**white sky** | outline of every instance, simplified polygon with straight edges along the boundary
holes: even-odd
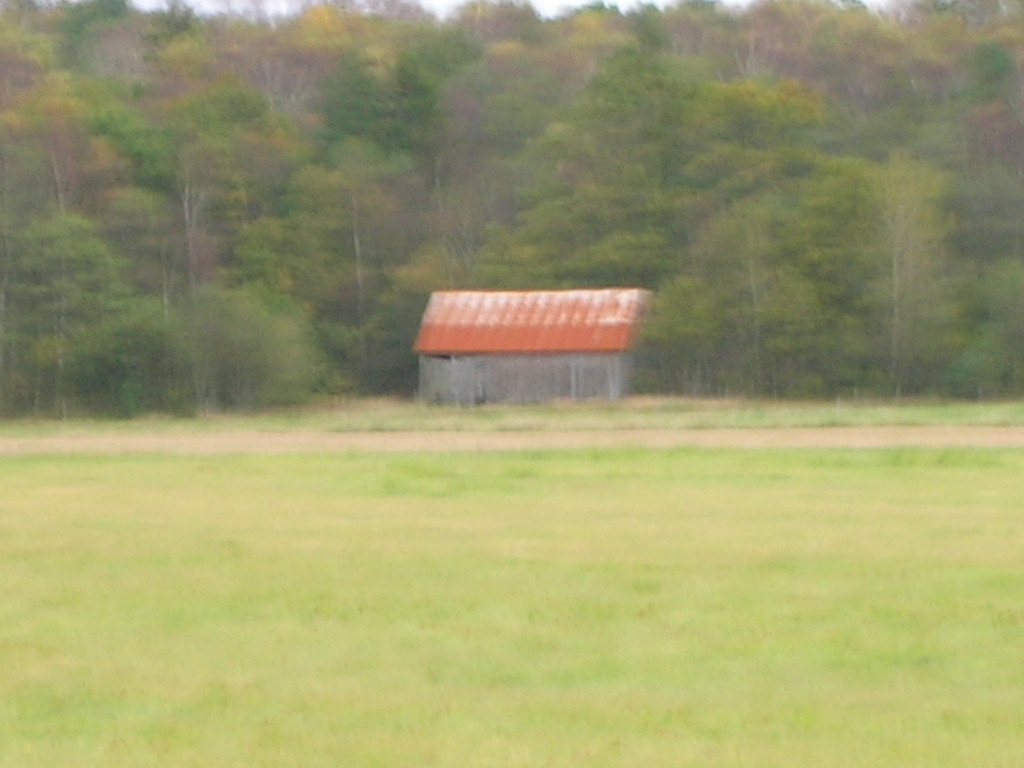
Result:
[[[531,4],[542,17],[552,18],[578,7],[591,4],[592,0],[531,0]],[[465,3],[465,0],[415,0],[420,4],[434,13],[443,18]],[[660,6],[658,2],[652,3],[648,0],[603,0],[608,6],[614,5],[624,12],[644,2]]]
[[[256,4],[271,12],[279,10],[283,13],[290,13],[301,6],[310,4],[312,0],[184,0],[187,4],[199,12],[219,13],[226,11],[242,12]],[[558,16],[574,8],[589,4],[594,0],[530,0],[532,6],[544,17],[551,18]],[[465,4],[468,0],[408,0],[419,4],[441,18],[445,18],[456,9]],[[133,0],[133,4],[144,10],[153,10],[167,6],[167,0]],[[625,12],[645,0],[603,0],[609,5],[615,5]]]
[[[570,0],[534,0],[530,3],[542,16],[549,17],[557,16],[569,9],[587,4],[589,0],[579,0],[575,3]],[[442,18],[463,4],[463,0],[418,0],[420,4],[442,17]]]

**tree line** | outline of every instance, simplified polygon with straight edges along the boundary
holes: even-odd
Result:
[[[764,0],[739,9],[704,0],[624,11],[601,3],[544,19],[527,2],[469,2],[445,20],[403,0],[307,4],[287,15],[268,15],[260,4],[201,15],[180,0],[146,12],[122,0],[5,0],[0,7],[0,414],[190,412],[258,408],[324,393],[410,393],[417,378],[411,344],[429,291],[445,288],[645,287],[656,296],[639,353],[640,385],[650,391],[788,397],[937,395],[963,397],[1015,396],[1024,384],[1024,3],[989,0],[910,0],[875,11],[850,0]]]

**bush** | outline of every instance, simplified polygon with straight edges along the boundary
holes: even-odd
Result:
[[[306,325],[296,313],[273,312],[251,294],[243,290],[204,286],[194,292],[184,311],[185,339],[191,366],[195,402],[202,413],[226,410],[249,410],[267,406],[300,402],[310,396],[321,372],[320,360],[308,336]]]
[[[180,330],[158,302],[147,301],[132,306],[112,319],[90,330],[76,341],[69,364],[68,384],[73,401],[94,413],[131,417],[147,412],[183,413],[191,409],[192,400],[189,384],[187,356]]]

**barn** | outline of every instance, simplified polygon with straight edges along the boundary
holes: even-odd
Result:
[[[487,403],[532,403],[556,399],[621,398],[630,393],[631,353],[648,299],[647,291],[633,288],[544,291],[442,291],[431,294],[413,351],[419,356],[419,397],[428,402],[468,405]]]

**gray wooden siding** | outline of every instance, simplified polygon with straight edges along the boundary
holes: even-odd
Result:
[[[514,355],[420,356],[419,398],[429,402],[469,405],[488,403],[523,403],[542,402],[555,399],[619,399],[629,394],[630,360],[628,353],[578,353],[574,354]]]

